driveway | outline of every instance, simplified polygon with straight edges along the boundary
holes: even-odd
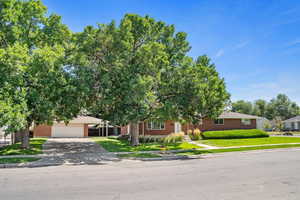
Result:
[[[34,163],[46,163],[50,164],[50,163],[58,165],[65,164],[100,164],[104,161],[112,161],[119,160],[112,154],[110,154],[103,148],[98,144],[97,144],[89,138],[49,138],[43,146],[43,151],[46,156],[40,160]]]
[[[280,150],[265,152],[231,153],[205,159],[145,162],[139,161],[131,161],[113,162],[108,165],[99,165],[59,166],[38,168],[0,169],[0,191],[1,199],[20,200],[37,200],[42,198],[43,200],[60,199],[92,200],[96,199],[115,200],[159,200],[164,199],[181,200],[185,199],[194,200],[204,199],[209,200],[300,200],[300,150]]]

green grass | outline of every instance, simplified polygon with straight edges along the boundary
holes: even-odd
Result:
[[[7,146],[0,148],[0,156],[3,155],[30,155],[41,154],[42,152],[42,144],[43,144],[48,140],[45,138],[33,138],[31,139],[30,140],[30,148],[28,149],[21,149],[20,147],[20,143],[15,144]]]
[[[172,144],[152,143],[145,143],[141,144],[138,146],[130,146],[129,142],[110,138],[102,138],[98,137],[100,138],[93,138],[94,141],[99,144],[105,149],[110,152],[133,152],[142,151],[169,150],[189,149],[200,148],[199,146],[185,142]]]
[[[16,158],[0,158],[0,164],[4,164],[19,163],[24,163],[31,162],[39,160],[39,158],[25,158],[20,157]]]
[[[117,155],[121,158],[157,158],[161,157],[160,155],[151,153],[132,153],[128,154],[123,154]]]
[[[203,140],[204,139],[226,139],[243,138],[253,138],[268,137],[269,135],[265,132],[261,130],[255,129],[242,129],[240,130],[232,130],[214,131],[206,131],[202,133]]]
[[[281,144],[283,145],[265,146],[248,147],[234,148],[219,149],[203,150],[196,150],[188,152],[176,153],[178,155],[197,155],[201,154],[216,153],[232,152],[241,151],[261,150],[270,149],[286,148],[299,147],[300,147],[300,144]]]
[[[204,140],[200,140],[201,143],[213,146],[223,147],[240,146],[260,145],[271,144],[277,144],[296,143],[300,143],[300,136],[299,138],[295,137],[270,137],[266,138],[259,138],[239,139],[218,139]]]

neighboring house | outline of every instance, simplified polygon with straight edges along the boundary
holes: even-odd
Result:
[[[157,121],[151,121],[143,122],[139,124],[139,131],[140,135],[166,135],[171,133],[175,133],[183,131],[183,132],[187,133],[188,130],[198,128],[202,131],[217,130],[243,129],[254,129],[258,128],[256,122],[260,117],[244,114],[232,112],[224,112],[215,120],[206,118],[202,120],[199,124],[195,125],[189,124],[181,124],[177,122],[169,120],[161,122]],[[129,126],[125,126],[121,128],[121,134],[127,134],[131,131]]]
[[[294,130],[300,130],[300,115],[286,120],[284,122],[283,120],[284,126],[285,129]]]
[[[100,119],[94,118],[95,117],[84,116],[80,116],[72,120],[66,125],[65,123],[61,122],[57,122],[52,125],[53,126],[45,125],[39,125],[35,127],[34,126],[33,135],[35,137],[79,137],[77,138],[83,137],[87,137],[88,135],[88,125],[93,124],[100,124],[104,122]]]
[[[257,127],[257,129],[264,130],[265,130],[266,123],[267,124],[269,124],[271,126],[271,121],[266,118],[262,117],[258,117],[256,121]],[[271,127],[269,128],[271,129]]]

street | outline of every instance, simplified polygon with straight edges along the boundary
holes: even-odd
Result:
[[[300,149],[288,149],[262,152],[234,153],[229,153],[210,157],[202,159],[188,160],[164,161],[143,162],[141,161],[124,161],[101,165],[60,166],[54,167],[10,169],[0,169],[0,199],[11,200],[32,200],[39,199],[48,200],[70,199],[75,200],[79,199],[88,200],[96,199],[111,200],[153,200],[166,199],[179,200],[183,199],[196,200],[202,199],[209,200],[219,200],[240,199],[247,200],[252,199],[293,200],[300,199]]]

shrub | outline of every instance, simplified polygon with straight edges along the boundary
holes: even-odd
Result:
[[[193,130],[189,130],[188,133],[188,134],[192,141],[193,140],[200,140],[201,138],[201,131],[198,129],[194,129],[196,130],[191,131]]]
[[[124,135],[120,135],[116,138],[119,140],[124,140],[128,141],[130,137],[130,135],[128,134]]]
[[[207,131],[202,133],[203,140],[204,139],[230,139],[247,138],[256,138],[265,137],[269,137],[269,135],[264,131],[256,129],[244,129],[242,130],[233,130],[215,131]]]
[[[169,144],[171,143],[182,142],[184,139],[184,132],[180,132],[178,133],[172,133],[167,136],[164,138],[163,139],[163,143]]]
[[[158,136],[152,136],[149,135],[145,136],[139,136],[139,142],[142,143],[151,143],[158,142],[162,142],[162,137]]]

